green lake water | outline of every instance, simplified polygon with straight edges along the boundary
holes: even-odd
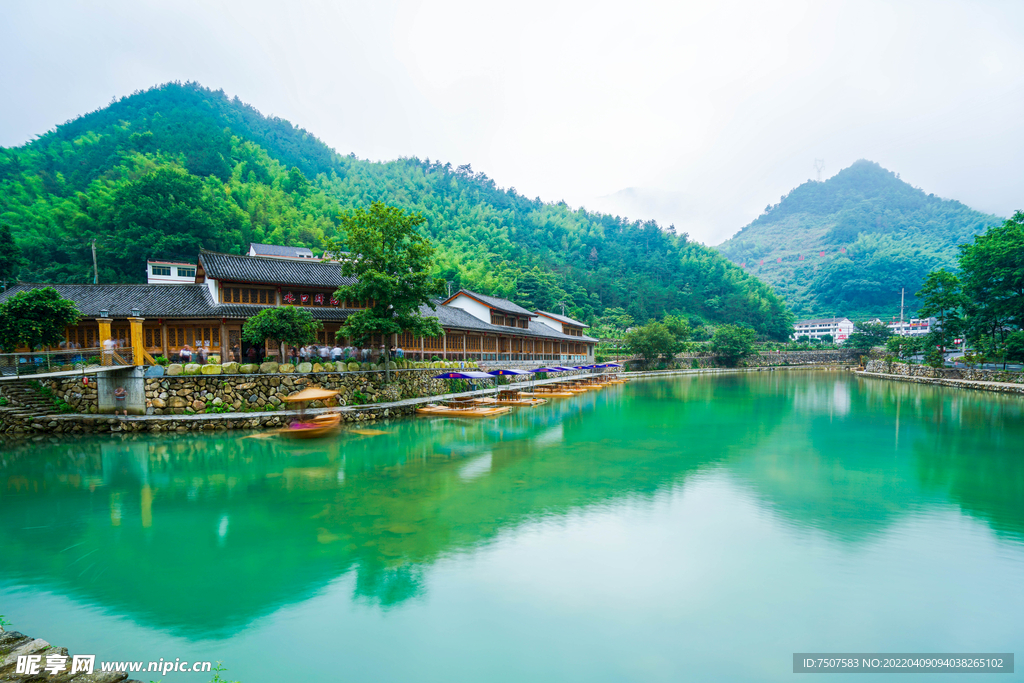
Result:
[[[1024,398],[858,378],[839,371],[783,371],[639,380],[490,420],[415,418],[367,426],[368,433],[304,442],[228,431],[209,435],[117,436],[0,445],[0,610],[17,630],[104,660],[222,660],[230,681],[442,682],[789,681],[797,652],[1024,652]],[[911,680],[1024,680],[1018,675],[918,675]],[[162,681],[208,681],[209,675],[169,673]],[[873,674],[871,681],[906,679]]]

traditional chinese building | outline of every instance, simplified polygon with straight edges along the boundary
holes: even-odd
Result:
[[[342,276],[339,264],[297,257],[234,255],[203,251],[199,255],[193,282],[173,285],[139,284],[112,285],[20,284],[10,287],[0,300],[17,292],[51,286],[65,298],[74,301],[85,317],[77,326],[67,329],[66,339],[82,348],[99,348],[107,333],[121,345],[132,346],[131,325],[139,326],[143,356],[177,359],[183,346],[202,348],[225,359],[246,359],[250,346],[240,338],[244,321],[266,308],[285,305],[303,307],[324,324],[318,343],[347,345],[349,340],[337,339],[337,332],[349,315],[368,306],[369,302],[335,300],[334,293],[340,286],[354,284],[355,280]],[[438,318],[445,333],[439,337],[414,337],[410,332],[386,339],[377,334],[368,345],[375,350],[395,344],[403,349],[407,358],[428,359],[434,356],[459,360],[552,361],[575,364],[593,362],[595,339],[581,334],[585,325],[571,319],[541,312],[532,312],[507,300],[462,290],[432,309],[424,305],[420,314]],[[266,340],[259,354],[276,358],[281,352],[275,340]]]

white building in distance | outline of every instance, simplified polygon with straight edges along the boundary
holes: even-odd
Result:
[[[937,319],[934,317],[923,319],[913,318],[906,321],[900,321],[896,320],[885,324],[894,335],[903,336],[921,336],[926,335],[937,327]],[[870,321],[874,323],[884,323],[880,318]]]
[[[188,263],[159,260],[147,260],[147,284],[193,284],[195,280],[197,267],[195,263]]]
[[[832,318],[813,319],[796,322],[794,326],[794,332],[792,338],[796,340],[805,335],[813,340],[819,340],[828,334],[836,344],[840,344],[846,341],[854,329],[854,323],[846,317],[834,317]]]

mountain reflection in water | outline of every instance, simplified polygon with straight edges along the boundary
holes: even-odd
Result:
[[[497,420],[407,419],[375,425],[383,434],[345,432],[338,439],[306,442],[233,432],[204,435],[133,435],[8,445],[0,459],[0,582],[40,587],[172,632],[223,638],[281,606],[306,600],[342,574],[355,572],[354,599],[384,610],[421,598],[428,590],[431,567],[440,559],[472,552],[524,524],[653,501],[660,493],[676,490],[700,472],[725,473],[798,533],[822,533],[845,545],[867,543],[903,519],[933,505],[951,505],[989,525],[1001,537],[1018,544],[1024,537],[1024,415],[1019,398],[856,379],[842,373],[800,371],[640,381],[510,414]]]

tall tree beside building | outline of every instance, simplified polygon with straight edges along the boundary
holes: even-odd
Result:
[[[983,341],[992,350],[1005,342],[1011,325],[1024,330],[1024,211],[1018,211],[1001,226],[992,228],[982,235],[977,236],[972,243],[961,245],[959,260],[963,290],[968,335],[975,343]]]
[[[437,318],[421,316],[418,311],[425,305],[434,310],[433,298],[445,294],[445,280],[431,276],[434,248],[417,230],[425,221],[423,215],[375,201],[368,209],[356,208],[345,213],[341,219],[345,242],[330,240],[325,245],[327,253],[349,252],[339,266],[344,276],[357,278],[356,284],[340,287],[334,296],[341,300],[370,301],[370,306],[349,316],[338,334],[350,337],[362,346],[374,335],[388,336],[408,331],[418,336],[440,336],[443,332]]]
[[[62,298],[53,287],[20,292],[0,303],[0,349],[7,353],[13,352],[20,347],[35,349],[42,346],[56,346],[65,339],[65,329],[76,324],[82,316],[73,302]]]
[[[930,272],[916,296],[923,302],[918,314],[922,317],[936,317],[937,327],[928,335],[932,346],[937,346],[943,354],[952,341],[962,331],[962,310],[964,302],[961,283],[958,277],[944,269]]]

